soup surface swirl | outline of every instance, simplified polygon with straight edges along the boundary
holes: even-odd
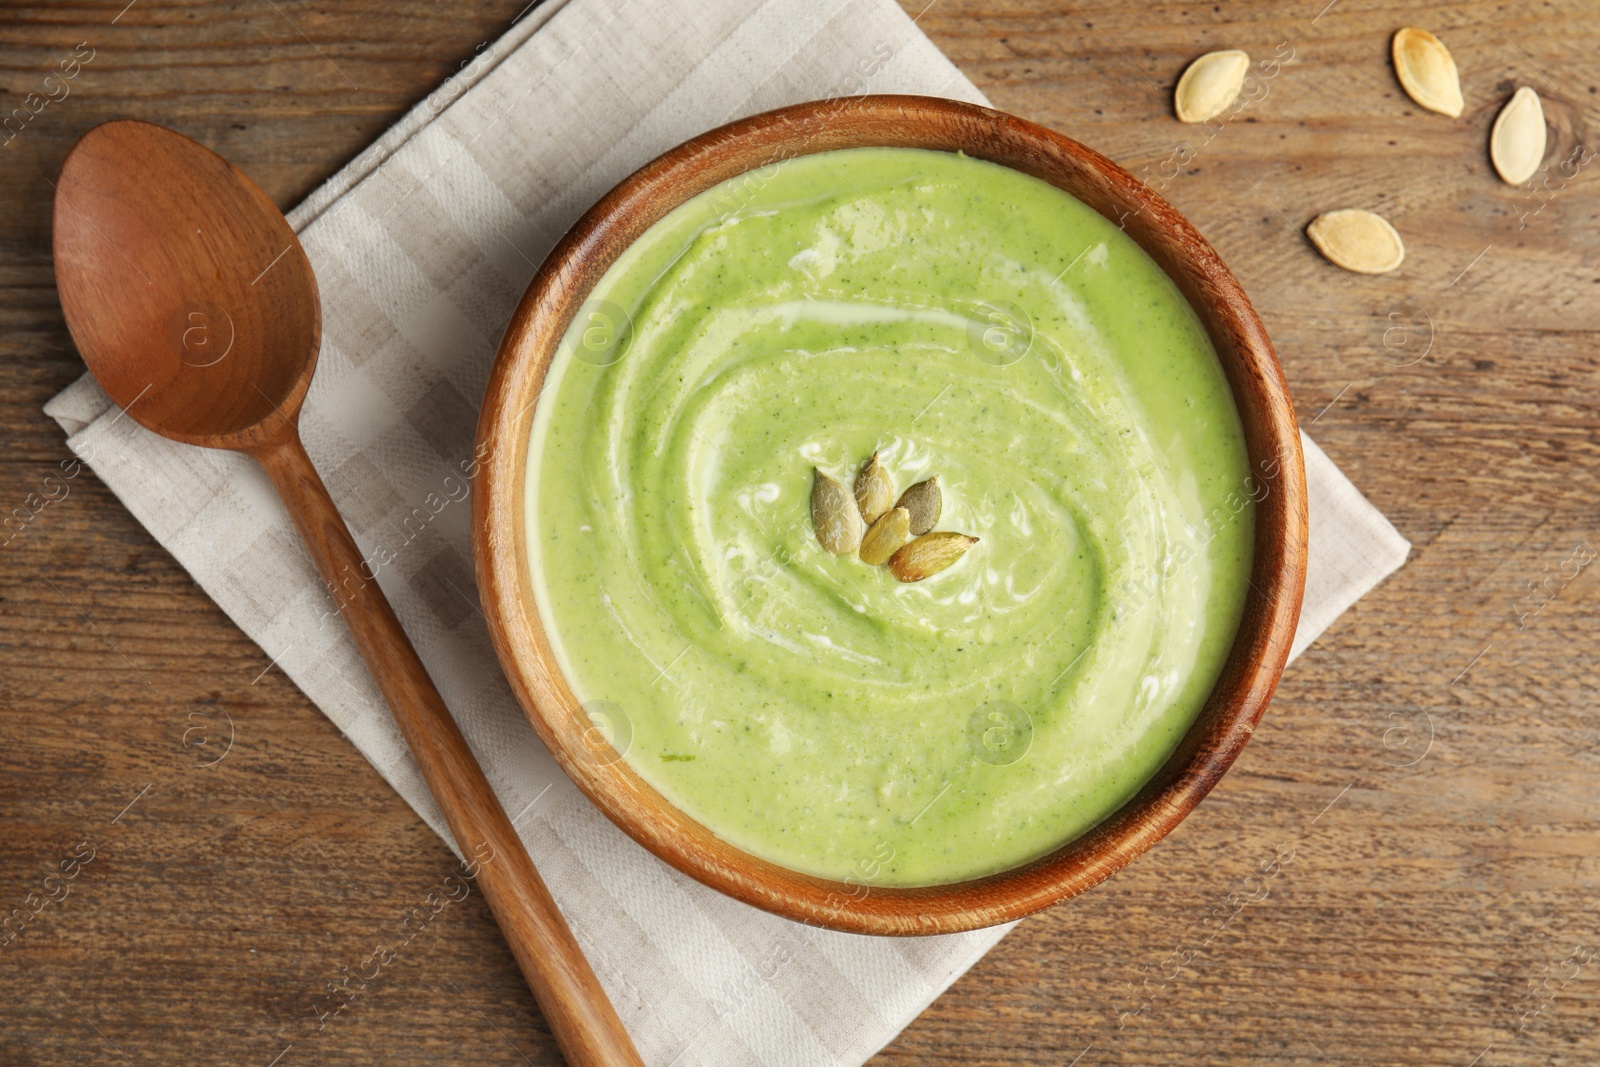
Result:
[[[529,567],[538,608],[570,686],[638,774],[715,833],[750,852],[794,869],[864,884],[919,885],[953,882],[1014,867],[1081,835],[1129,799],[1171,752],[1207,698],[1236,633],[1248,584],[1257,478],[1252,478],[1233,397],[1202,325],[1167,275],[1118,227],[1070,195],[1020,172],[960,155],[908,149],[857,149],[809,155],[735,178],[682,205],[655,225],[609,269],[563,339],[534,415],[526,497]],[[847,485],[874,450],[902,489],[937,474],[945,501],[938,527],[982,538],[956,565],[915,585],[818,545],[808,513],[814,466]]]

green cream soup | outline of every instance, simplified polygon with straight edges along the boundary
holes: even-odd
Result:
[[[536,410],[527,470],[527,548],[537,603],[568,682],[635,771],[724,840],[792,869],[869,884],[909,886],[951,882],[1015,867],[1084,833],[1127,801],[1170,754],[1205,702],[1235,636],[1249,579],[1255,491],[1233,397],[1201,323],[1165,273],[1118,227],[1073,197],[1022,173],[960,155],[896,148],[816,153],[740,177],[687,202],[653,227],[607,271],[562,343]],[[875,450],[901,489],[937,474],[944,502],[937,527],[982,539],[950,568],[916,584],[820,546],[809,516],[814,467],[847,484]]]

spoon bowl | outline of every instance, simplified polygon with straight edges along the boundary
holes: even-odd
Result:
[[[225,160],[187,138],[152,123],[126,119],[94,128],[74,146],[63,165],[54,206],[54,248],[59,291],[70,332],[88,367],[113,400],[139,422],[160,435],[191,444],[245,450],[275,438],[294,423],[315,367],[320,341],[320,305],[312,268],[290,226],[263,192]]]

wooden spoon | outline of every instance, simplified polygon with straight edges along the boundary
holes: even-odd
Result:
[[[386,599],[369,570],[298,438],[298,415],[319,355],[320,305],[313,271],[295,235],[271,201],[242,173],[203,146],[162,127],[138,121],[115,121],[90,130],[72,149],[63,166],[54,206],[54,269],[68,327],[89,369],[115,402],[146,428],[180,442],[245,452],[262,464],[285,503],[463,851],[480,865],[477,880],[568,1062],[580,1066],[643,1065],[629,1037]]]

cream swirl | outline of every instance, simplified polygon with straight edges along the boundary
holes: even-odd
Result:
[[[632,721],[631,763],[676,802],[734,843],[796,868],[842,877],[873,855],[874,880],[905,885],[949,881],[1012,866],[1083,832],[1125,800],[1170,751],[1207,694],[1237,624],[1249,562],[1250,510],[1221,507],[1247,476],[1238,420],[1209,342],[1173,285],[1124,234],[1076,200],[1019,173],[961,157],[906,150],[865,150],[806,158],[776,170],[755,200],[728,215],[715,189],[661,221],[608,272],[566,340],[536,414],[528,498],[531,561],[540,608],[576,692],[621,706]],[[814,465],[846,481],[875,449],[901,488],[937,473],[946,500],[939,526],[982,538],[956,566],[922,583],[900,584],[885,570],[821,550],[806,508]]]

